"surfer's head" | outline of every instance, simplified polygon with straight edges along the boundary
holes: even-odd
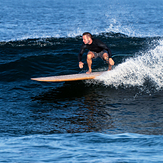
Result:
[[[91,44],[92,42],[92,37],[91,33],[87,32],[86,32],[84,33],[83,34],[83,40],[84,44]]]

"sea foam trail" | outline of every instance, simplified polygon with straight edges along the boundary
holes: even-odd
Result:
[[[160,42],[159,40],[159,45],[153,49],[140,55],[136,57],[127,59],[122,63],[117,66],[111,71],[105,73],[98,77],[96,78],[101,81],[106,85],[111,85],[117,88],[119,86],[123,86],[127,87],[136,86],[140,87],[142,86],[146,86],[145,82],[153,84],[151,85],[155,87],[155,89],[160,90],[163,86],[163,40],[161,40]]]

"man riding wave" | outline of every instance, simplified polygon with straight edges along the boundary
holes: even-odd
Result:
[[[111,70],[113,65],[114,65],[114,61],[113,61],[111,52],[109,48],[108,48],[106,44],[101,41],[97,39],[94,39],[90,33],[88,32],[84,32],[82,38],[83,38],[83,42],[79,55],[78,54],[79,66],[81,68],[83,68],[84,63],[82,61],[82,56],[84,52],[85,49],[88,49],[89,51],[87,55],[87,62],[89,70],[85,73],[88,74],[90,74],[92,71],[92,67],[91,69],[92,63],[92,59],[94,59],[98,57],[102,57],[100,58],[104,60],[108,63],[108,71]]]

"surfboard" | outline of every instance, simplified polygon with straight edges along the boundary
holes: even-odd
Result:
[[[90,74],[83,73],[79,74],[64,75],[56,76],[45,77],[31,78],[31,80],[39,81],[44,82],[59,82],[72,81],[87,80],[94,79],[98,76],[105,72],[105,71],[101,72],[93,72]]]

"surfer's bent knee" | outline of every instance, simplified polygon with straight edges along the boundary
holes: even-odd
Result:
[[[89,51],[87,55],[87,59],[90,59],[94,58],[94,53],[90,51]]]

